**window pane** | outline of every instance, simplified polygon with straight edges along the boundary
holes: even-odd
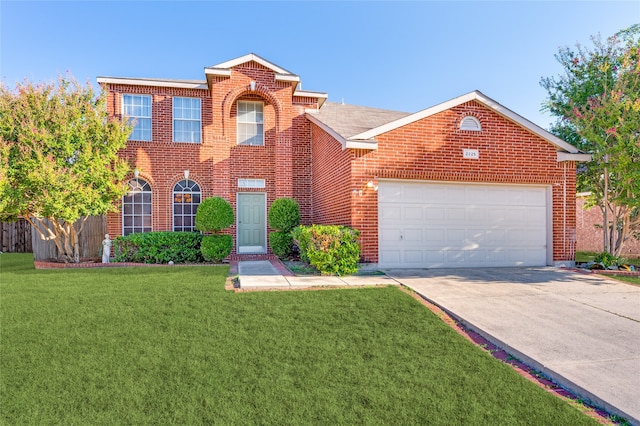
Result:
[[[130,192],[123,197],[123,235],[127,235],[134,232],[146,232],[151,231],[152,214],[151,196],[150,185],[142,179],[133,179],[129,181]]]
[[[152,101],[150,95],[129,95],[125,94],[123,97],[123,112],[124,114],[134,126],[133,130],[129,137],[130,140],[142,140],[147,141],[151,140],[151,107]]]

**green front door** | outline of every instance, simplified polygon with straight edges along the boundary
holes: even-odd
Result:
[[[238,219],[237,230],[237,253],[266,253],[266,223],[265,219],[266,213],[266,194],[258,193],[237,193],[237,215]]]

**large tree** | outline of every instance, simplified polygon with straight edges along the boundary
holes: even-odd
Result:
[[[57,82],[37,84],[26,81],[11,89],[0,84],[0,221],[10,221],[22,216],[31,224],[42,239],[54,241],[61,260],[69,262],[79,262],[79,237],[87,217],[104,214],[115,209],[115,203],[126,191],[124,180],[130,167],[116,155],[124,147],[131,129],[129,124],[108,117],[105,94],[96,95],[90,84],[83,86],[70,76],[60,77]]]
[[[593,47],[561,48],[555,57],[564,69],[564,74],[556,77],[543,78],[540,83],[548,92],[549,96],[543,107],[559,118],[550,130],[560,137],[572,143],[585,152],[592,154],[592,161],[578,168],[578,189],[591,192],[589,200],[591,205],[597,205],[603,212],[603,238],[604,250],[617,256],[621,254],[625,242],[640,229],[640,25],[635,25],[603,41],[599,36],[592,37]]]

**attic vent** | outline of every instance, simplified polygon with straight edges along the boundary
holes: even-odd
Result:
[[[482,129],[479,120],[474,117],[470,116],[466,116],[461,120],[460,125],[460,130],[469,131],[481,131]]]

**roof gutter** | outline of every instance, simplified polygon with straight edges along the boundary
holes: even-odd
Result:
[[[571,161],[580,162],[588,162],[592,160],[592,154],[579,153],[557,152],[557,162]]]

